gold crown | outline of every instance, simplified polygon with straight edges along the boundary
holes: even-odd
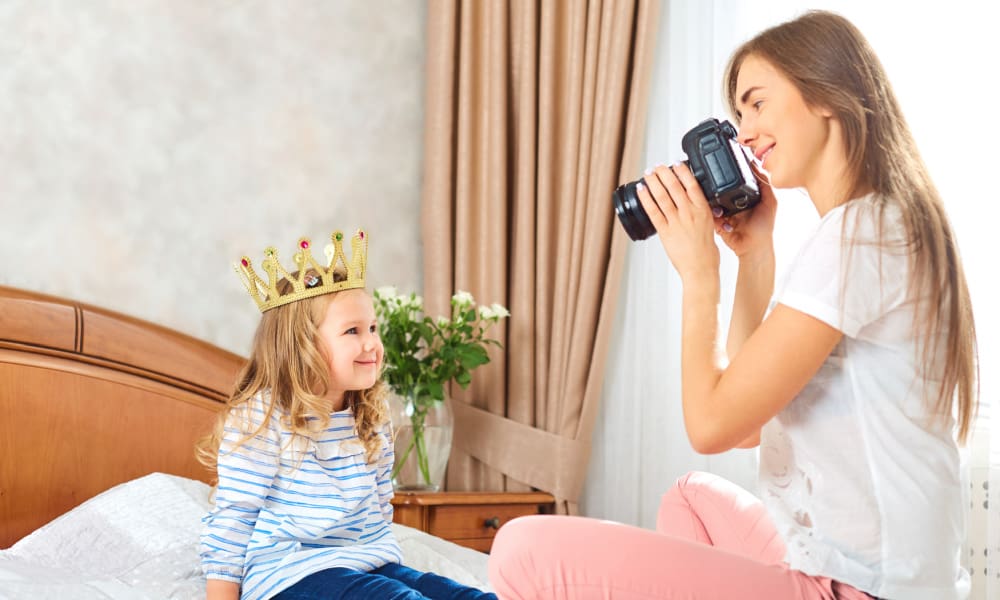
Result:
[[[284,269],[278,260],[277,250],[271,246],[264,250],[265,257],[261,265],[267,276],[267,282],[255,272],[249,258],[244,256],[234,266],[248,292],[262,313],[279,306],[307,298],[344,290],[364,287],[367,250],[367,238],[364,230],[358,230],[351,240],[351,262],[347,261],[342,245],[343,235],[342,231],[335,231],[331,236],[332,243],[327,245],[324,252],[328,263],[324,268],[316,262],[311,253],[311,244],[309,238],[300,238],[297,251],[293,257],[297,273],[294,277]],[[346,280],[334,281],[333,273],[339,267],[346,271]],[[278,291],[278,284],[284,278],[293,289],[283,294]]]

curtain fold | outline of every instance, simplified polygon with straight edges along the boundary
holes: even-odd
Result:
[[[428,7],[427,89],[423,195],[424,297],[429,313],[448,313],[451,294],[460,289],[471,292],[480,303],[501,302],[513,315],[498,334],[505,347],[491,352],[491,363],[477,370],[468,390],[451,389],[456,416],[455,446],[449,466],[446,489],[521,490],[533,487],[554,493],[561,512],[574,512],[585,475],[624,250],[624,234],[616,223],[609,198],[615,185],[637,173],[644,128],[647,92],[659,3],[653,0],[595,0],[580,2],[431,0]]]

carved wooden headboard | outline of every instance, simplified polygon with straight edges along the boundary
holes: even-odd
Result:
[[[208,481],[211,475],[195,461],[193,444],[211,427],[215,415],[229,393],[244,358],[169,329],[95,307],[15,289],[0,286],[0,548],[6,548],[31,531],[112,486],[157,471]]]

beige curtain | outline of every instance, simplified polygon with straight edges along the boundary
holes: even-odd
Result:
[[[471,292],[479,303],[504,303],[512,314],[504,329],[494,331],[505,346],[491,353],[491,363],[475,371],[469,389],[451,388],[457,425],[445,489],[522,491],[535,488],[554,494],[559,512],[575,513],[590,454],[590,441],[601,389],[609,333],[627,238],[614,217],[610,197],[615,186],[638,175],[659,0],[430,0],[428,7],[423,209],[424,295],[429,314],[448,314],[450,297],[457,289]]]

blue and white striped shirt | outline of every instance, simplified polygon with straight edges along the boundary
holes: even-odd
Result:
[[[364,447],[356,435],[354,416],[350,410],[331,413],[329,426],[308,439],[293,435],[283,423],[277,406],[264,430],[237,447],[249,420],[253,432],[265,418],[264,402],[259,397],[235,409],[227,418],[218,461],[218,484],[214,507],[205,518],[200,547],[203,571],[207,578],[242,583],[242,600],[267,599],[311,574],[337,566],[368,572],[389,563],[402,563],[402,553],[390,527],[393,512],[390,474],[393,462],[393,449],[388,424],[379,434],[382,446],[376,465],[367,464]]]

